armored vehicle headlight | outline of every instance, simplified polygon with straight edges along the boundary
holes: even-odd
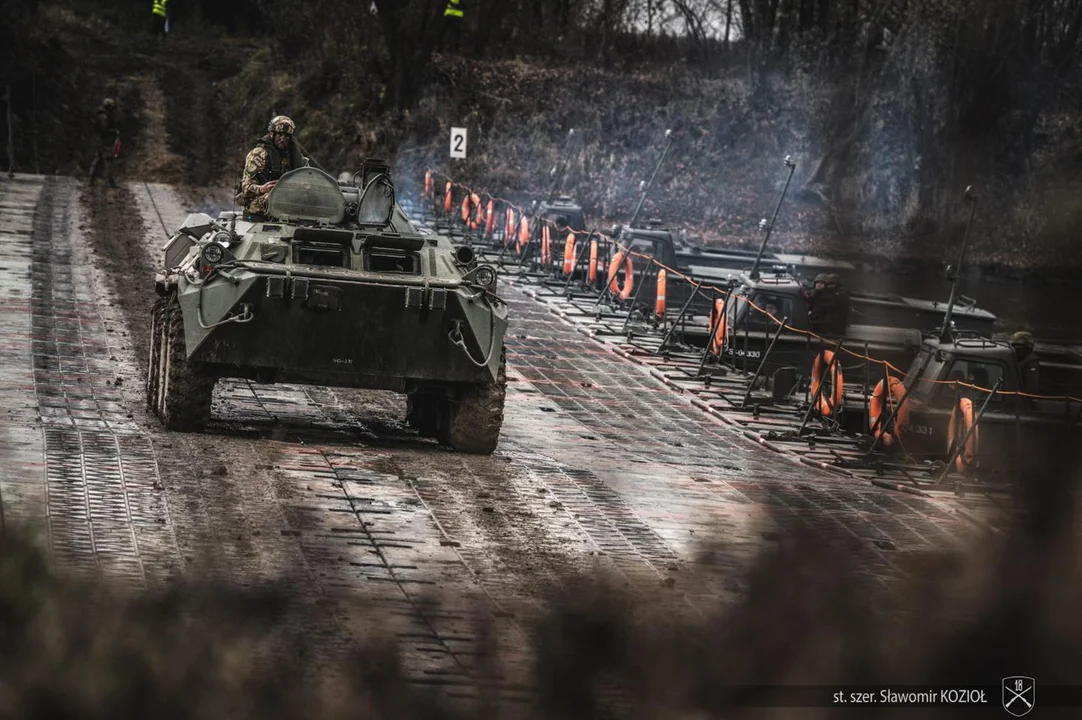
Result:
[[[215,264],[221,261],[224,255],[224,251],[221,245],[212,242],[203,248],[203,256],[205,261],[212,264]]]
[[[474,277],[477,283],[483,286],[491,288],[495,284],[496,278],[496,273],[493,268],[486,266],[482,266],[477,269]]]

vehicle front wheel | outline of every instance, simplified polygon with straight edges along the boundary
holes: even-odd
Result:
[[[152,309],[147,368],[147,375],[145,387],[147,408],[153,412],[157,412],[160,375],[162,335],[161,320],[165,304],[164,300],[160,298],[155,301]]]
[[[491,454],[497,446],[503,419],[506,390],[506,365],[505,352],[501,350],[500,364],[496,381],[475,386],[466,391],[457,399],[449,402],[446,442],[457,451],[474,454]]]
[[[192,432],[203,431],[210,418],[212,396],[216,378],[203,373],[198,365],[189,361],[186,354],[182,311],[176,303],[163,307],[161,318],[164,344],[158,382],[160,386],[158,415],[164,427],[170,430]]]

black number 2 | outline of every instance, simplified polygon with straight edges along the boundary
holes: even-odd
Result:
[[[462,146],[464,139],[464,135],[459,134],[455,136],[455,148],[454,148],[456,152],[460,152],[463,150]]]

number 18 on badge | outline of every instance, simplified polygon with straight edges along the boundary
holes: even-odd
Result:
[[[454,159],[466,159],[467,132],[466,128],[458,127],[452,127],[450,134],[450,157]]]

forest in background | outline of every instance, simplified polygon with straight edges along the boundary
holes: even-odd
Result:
[[[295,117],[305,146],[327,167],[352,168],[369,155],[391,158],[402,181],[416,182],[429,166],[500,195],[522,201],[547,191],[550,171],[564,151],[568,128],[577,129],[564,186],[599,224],[628,220],[661,149],[664,130],[674,129],[674,145],[645,209],[667,224],[708,242],[754,243],[759,218],[769,215],[785,177],[783,158],[790,154],[799,166],[775,235],[779,247],[854,257],[946,259],[957,245],[963,220],[962,191],[971,184],[982,199],[972,258],[991,270],[1050,272],[1079,264],[1076,239],[1082,198],[1082,72],[1082,0],[462,0],[465,16],[457,28],[443,16],[446,1],[240,0],[230,3],[195,0],[174,5],[168,52],[173,63],[188,58],[214,77],[212,85],[185,89],[209,96],[221,155],[214,181],[231,185],[245,149],[275,111]],[[137,0],[37,0],[15,5],[0,81],[13,84],[17,128],[50,126],[54,156],[37,165],[70,172],[84,120],[56,101],[61,96],[87,114],[101,98],[79,96],[79,88],[109,83],[80,82],[79,75],[107,73],[110,62],[86,63],[97,45],[119,66],[132,37],[149,40],[149,5]],[[448,130],[454,124],[470,131],[470,158],[452,165],[447,156]],[[186,138],[185,149],[208,138]]]

